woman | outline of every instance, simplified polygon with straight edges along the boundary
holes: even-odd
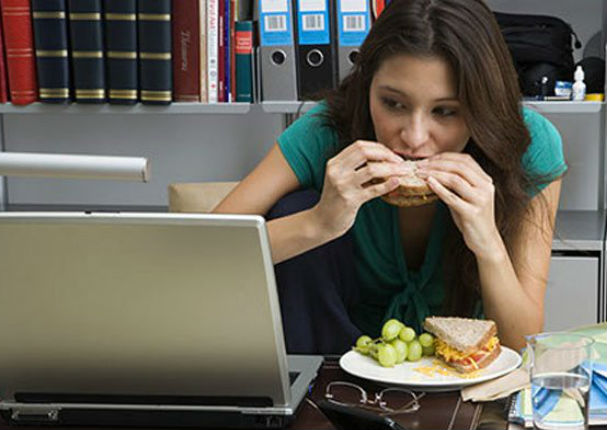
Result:
[[[309,345],[310,352],[342,352],[360,332],[377,336],[384,321],[393,316],[418,329],[425,316],[438,314],[483,317],[496,321],[502,343],[518,350],[524,343],[524,335],[542,331],[543,307],[554,222],[564,165],[560,135],[544,117],[521,106],[516,73],[494,16],[482,0],[393,0],[374,24],[363,45],[352,73],[326,99],[284,132],[265,158],[215,210],[219,212],[266,214],[285,195],[299,189],[316,188],[321,197],[307,209],[267,222],[274,263],[293,264],[289,286],[277,275],[281,294],[298,294],[283,299],[283,317],[288,318],[300,302],[313,320],[285,324],[286,339],[323,333],[338,340],[335,344]],[[440,201],[417,207],[398,208],[376,198],[395,189],[403,158],[421,160],[421,174]],[[350,235],[354,244],[352,254],[337,252],[338,264],[320,270],[324,279],[304,280],[333,257],[331,253],[298,263],[320,246]],[[349,290],[341,291],[344,273],[355,273],[356,301]],[[317,322],[327,316],[331,323]]]

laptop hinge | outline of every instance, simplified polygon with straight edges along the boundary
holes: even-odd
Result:
[[[12,410],[11,419],[16,422],[26,423],[31,422],[42,423],[46,422],[48,423],[57,422],[59,417],[59,409],[50,407],[49,408],[37,406],[32,408],[24,407]]]

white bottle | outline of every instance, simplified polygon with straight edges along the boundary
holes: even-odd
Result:
[[[575,70],[574,77],[575,82],[572,87],[572,101],[582,101],[585,99],[586,89],[586,85],[584,81],[585,76],[582,68],[579,64]]]

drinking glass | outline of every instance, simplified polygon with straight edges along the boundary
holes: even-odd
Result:
[[[539,430],[568,429],[582,430],[588,429],[588,414],[589,396],[592,374],[590,362],[592,347],[594,340],[586,336],[564,332],[540,333],[526,337],[530,372],[534,428]]]

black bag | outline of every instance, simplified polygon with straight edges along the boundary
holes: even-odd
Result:
[[[577,36],[570,25],[561,19],[556,17],[539,15],[510,14],[495,12],[495,16],[512,56],[515,67],[518,73],[522,94],[529,96],[554,94],[554,85],[556,80],[572,81],[574,69],[572,42],[572,35],[575,39],[575,48],[578,49],[582,46]],[[542,80],[543,76],[547,79],[542,86]]]

